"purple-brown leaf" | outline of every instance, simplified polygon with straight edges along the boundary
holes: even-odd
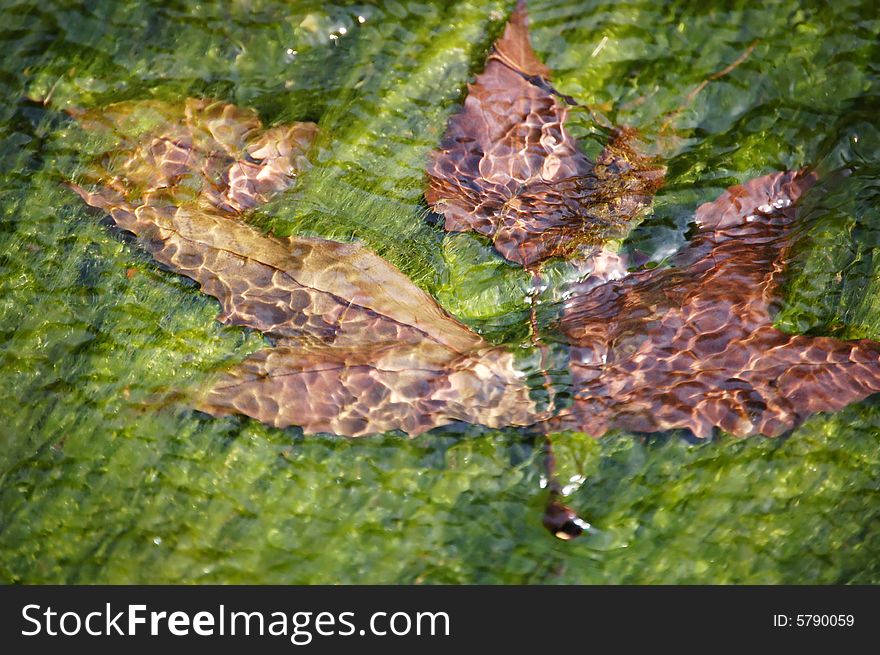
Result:
[[[573,407],[550,422],[549,429],[572,428],[599,436],[611,428],[650,432],[685,427],[700,437],[708,437],[716,426],[739,436],[758,434],[774,436],[794,427],[815,412],[834,411],[880,390],[880,343],[866,340],[844,341],[831,338],[788,335],[772,327],[772,316],[796,210],[794,203],[813,182],[812,175],[791,172],[770,174],[730,189],[713,202],[702,205],[695,214],[700,231],[669,268],[646,270],[576,295],[566,304],[561,326],[571,343],[570,359],[574,390]]]
[[[625,128],[617,130],[595,163],[589,161],[565,126],[570,106],[551,88],[549,70],[539,61],[530,43],[525,7],[521,4],[512,16],[502,37],[494,44],[483,73],[470,85],[462,110],[451,118],[439,149],[432,154],[428,167],[427,203],[444,217],[447,231],[474,231],[490,238],[501,256],[528,267],[550,257],[570,254],[578,245],[598,243],[622,235],[662,182],[664,170],[629,146],[635,132]]]

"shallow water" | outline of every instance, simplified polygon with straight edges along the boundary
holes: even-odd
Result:
[[[0,391],[0,579],[9,582],[880,582],[880,407],[871,400],[810,420],[785,439],[724,437],[700,445],[674,435],[556,435],[553,445],[571,505],[600,530],[575,542],[557,542],[539,524],[544,501],[540,446],[519,431],[453,426],[411,440],[395,435],[355,440],[306,436],[239,418],[212,419],[181,406],[156,407],[148,401],[159,392],[190,387],[262,345],[260,336],[216,323],[217,304],[181,277],[159,270],[136,244],[104,226],[62,185],[101,144],[76,129],[61,109],[98,106],[122,99],[210,96],[257,108],[265,122],[316,120],[323,130],[319,161],[297,186],[260,211],[257,222],[278,232],[359,239],[396,264],[456,315],[495,341],[524,338],[529,279],[473,235],[445,235],[431,220],[422,196],[424,163],[513,5],[509,2],[293,3],[247,0],[213,4],[176,2],[7,2],[0,4],[0,86],[7,101],[0,108]],[[623,248],[660,261],[685,241],[694,208],[727,186],[773,170],[817,164],[825,180],[807,196],[777,327],[794,332],[880,339],[880,262],[873,256],[880,243],[879,19],[872,3],[781,3],[762,9],[745,4],[534,2],[530,6],[533,40],[561,92],[600,107],[614,122],[637,126],[670,167],[669,183]],[[749,58],[729,75],[707,85],[664,132],[663,122],[699,83],[737,59],[757,39]],[[603,137],[584,112],[571,122],[588,151]]]

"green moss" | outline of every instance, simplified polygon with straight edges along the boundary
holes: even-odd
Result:
[[[544,493],[539,449],[523,433],[454,426],[411,440],[392,435],[360,440],[311,437],[237,418],[211,420],[170,399],[260,346],[260,336],[216,323],[217,305],[184,279],[159,270],[134,243],[108,228],[60,184],[98,143],[75,130],[60,110],[129,99],[211,95],[256,107],[266,121],[316,119],[324,129],[318,164],[291,192],[268,206],[256,220],[269,229],[362,240],[402,268],[453,312],[497,340],[521,340],[528,279],[473,235],[448,236],[431,223],[422,197],[423,163],[510,10],[512,2],[144,2],[20,2],[0,8],[0,87],[8,101],[0,106],[0,476],[0,580],[7,582],[880,582],[880,408],[871,400],[809,421],[786,439],[719,440],[694,446],[674,434],[648,439],[617,433],[598,441],[574,432],[554,436],[554,448],[571,503],[598,529],[576,543],[554,541],[539,525]],[[682,242],[694,207],[728,185],[777,168],[818,163],[825,179],[807,199],[777,325],[790,331],[880,338],[877,262],[879,165],[877,128],[879,22],[872,3],[652,3],[581,3],[532,0],[534,39],[560,90],[588,103],[610,103],[612,118],[639,127],[666,157],[671,176],[652,213],[623,247],[657,254]],[[701,81],[733,61],[757,38],[755,50],[733,73],[707,86],[664,132],[660,125]],[[573,127],[594,148],[597,133],[584,112],[574,112]]]

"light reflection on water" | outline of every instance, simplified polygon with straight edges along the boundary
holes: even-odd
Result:
[[[257,108],[266,121],[319,120],[325,133],[318,166],[301,185],[263,211],[262,222],[277,231],[361,239],[402,268],[456,314],[495,340],[522,340],[529,280],[471,235],[444,236],[431,222],[422,198],[424,161],[509,10],[511,3],[290,3],[257,1],[219,5],[184,3],[7,3],[2,11],[2,89],[13,101],[0,108],[0,209],[0,314],[3,404],[0,417],[0,574],[5,582],[179,582],[878,582],[880,541],[876,482],[880,468],[877,407],[872,400],[812,421],[786,439],[689,443],[678,435],[612,435],[598,442],[573,433],[553,439],[560,480],[581,480],[566,499],[593,527],[578,542],[558,543],[543,532],[540,447],[518,432],[452,426],[411,441],[396,435],[353,441],[299,435],[239,419],[210,419],[182,409],[146,410],[141,402],[155,392],[197,384],[205,374],[259,346],[259,337],[215,324],[216,306],[184,281],[156,269],[142,252],[96,222],[59,184],[95,144],[75,134],[57,108],[99,105],[126,98],[212,95]],[[560,91],[599,108],[615,123],[638,126],[649,140],[692,89],[758,39],[759,44],[735,74],[711,83],[675,121],[665,155],[670,177],[651,214],[625,242],[622,252],[660,262],[686,241],[694,207],[729,185],[772,170],[818,163],[824,179],[806,199],[777,326],[794,332],[880,338],[875,252],[878,242],[877,22],[870,2],[808,8],[795,3],[727,8],[696,4],[531,2],[534,40]],[[577,112],[572,126],[588,151],[603,140],[586,112]]]

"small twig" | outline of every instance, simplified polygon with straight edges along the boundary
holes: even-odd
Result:
[[[736,60],[723,69],[711,75],[699,83],[686,97],[683,103],[677,108],[667,114],[667,118],[659,130],[664,133],[671,123],[684,109],[688,107],[702,90],[712,82],[717,80],[729,74],[739,66],[745,62],[760,41],[759,39],[755,39],[740,55]]]
[[[62,74],[54,83],[50,88],[48,92],[41,102],[44,107],[48,105],[56,89],[63,78],[65,74]]]
[[[549,357],[549,349],[542,341],[540,337],[536,306],[536,299],[541,290],[541,279],[539,269],[528,269],[532,276],[531,280],[533,293],[529,296],[530,312],[531,339],[532,343],[538,350],[541,356],[541,360],[539,366],[543,377],[543,381],[542,385],[547,394],[547,399],[548,407],[552,406],[555,398],[555,393],[553,389],[552,380],[548,371],[550,358]]]

